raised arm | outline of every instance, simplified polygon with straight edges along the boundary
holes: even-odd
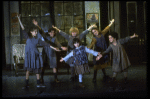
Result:
[[[20,19],[20,14],[18,15],[17,13],[17,17],[19,21],[20,25],[23,31],[25,29]]]
[[[107,33],[114,22],[114,20],[113,18],[110,22],[110,24],[106,27],[105,28],[105,29],[100,32],[104,35]]]
[[[23,31],[22,32],[26,40],[28,37],[29,37],[27,32],[26,32],[24,27],[20,19],[20,15],[17,14],[17,17],[20,25]]]
[[[45,40],[46,36],[46,35],[42,28],[38,25],[38,23],[34,18],[32,21],[34,25],[38,27],[39,31],[39,32],[43,37]]]
[[[109,22],[111,23],[107,26],[111,27],[112,23],[113,24],[115,20],[113,19]]]
[[[122,39],[119,39],[119,41],[122,45],[123,44],[127,42],[131,39],[139,36],[134,33],[134,35],[126,37]]]
[[[90,28],[86,29],[89,31],[94,27],[98,27],[94,24],[88,27]]]
[[[39,31],[43,38],[44,38],[45,42],[49,43],[50,45],[55,47],[58,46],[54,43],[50,41],[45,37],[47,37],[45,33],[42,28],[38,25],[38,23],[34,18],[32,21],[34,25],[38,27]]]
[[[62,31],[53,25],[51,26],[59,32]]]
[[[131,39],[137,37],[138,37],[138,35],[134,33],[132,36],[130,36]]]
[[[92,38],[92,41],[89,47],[88,48],[92,49],[95,44],[96,44],[97,40],[94,38]]]
[[[59,29],[53,25],[51,26],[58,31],[60,35],[64,37],[65,39],[69,40],[69,37],[70,35],[64,32],[63,32]]]
[[[94,27],[98,27],[95,25],[96,24],[89,26],[89,28],[81,33],[79,36],[80,39],[84,38],[86,34],[88,34],[90,30]]]

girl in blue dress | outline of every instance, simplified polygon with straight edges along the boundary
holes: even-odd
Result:
[[[85,87],[82,83],[82,75],[86,72],[90,72],[88,64],[88,60],[87,55],[86,53],[90,53],[94,55],[95,57],[96,55],[96,60],[99,60],[100,56],[99,57],[100,53],[100,52],[93,51],[93,50],[86,47],[82,45],[81,44],[80,40],[78,38],[74,38],[73,41],[74,48],[68,55],[63,58],[60,59],[60,62],[65,61],[66,63],[68,59],[72,57],[73,57],[73,61],[72,64],[74,64],[75,72],[76,75],[79,75],[79,86],[83,88]]]
[[[23,27],[21,20],[20,22],[20,17],[18,14],[17,17],[21,26],[22,30],[23,30],[22,32],[24,36],[25,40],[26,38],[25,54],[24,69],[26,72],[26,81],[25,79],[26,84],[25,87],[22,88],[24,89],[29,87],[29,73],[32,72],[36,74],[37,80],[37,87],[46,87],[40,84],[40,77],[41,69],[43,66],[42,54],[38,51],[37,46],[37,44],[41,44],[39,45],[50,47],[54,49],[55,50],[59,51],[59,50],[53,47],[49,44],[45,42],[40,39],[37,38],[37,28],[33,27],[31,27],[28,33],[25,30],[24,25]]]
[[[43,58],[45,61],[46,62],[49,64],[50,68],[53,68],[54,79],[57,84],[59,81],[57,78],[57,59],[56,55],[55,50],[52,49],[52,48],[45,46],[44,45],[43,54],[44,57]],[[59,42],[56,37],[56,30],[53,28],[49,28],[48,33],[48,35],[46,35],[46,34],[38,24],[38,23],[34,18],[33,20],[33,24],[38,27],[39,31],[42,36],[44,40],[44,41],[48,42],[52,42],[53,44],[54,45],[58,47],[60,48],[58,49],[67,50],[67,48],[62,46]],[[44,74],[44,70],[45,70],[43,67],[41,75],[41,80],[43,84],[44,82],[43,78]]]

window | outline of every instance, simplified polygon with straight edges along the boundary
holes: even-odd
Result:
[[[31,26],[35,26],[34,25],[32,22],[33,19],[37,20],[40,27],[46,32],[47,32],[49,28],[52,24],[51,19],[51,15],[50,11],[51,13],[50,9],[51,11],[50,2],[48,1],[21,1],[20,3],[20,7],[21,19],[26,31],[28,31]],[[22,36],[22,32],[21,34],[21,41],[25,39]],[[39,33],[38,32],[38,37],[42,36]]]
[[[69,35],[69,29],[72,27],[76,27],[78,28],[80,33],[81,33],[85,30],[84,23],[84,12],[83,1],[52,1],[54,2],[46,1],[21,1],[20,4],[21,19],[24,26],[27,32],[32,25],[33,25],[32,20],[33,19],[37,20],[39,25],[45,32],[47,32],[50,26],[54,25],[60,29],[64,32],[68,33]],[[66,42],[65,38],[58,34],[57,37],[60,43],[65,42]],[[22,36],[22,32],[21,35],[21,40],[24,40]],[[38,37],[42,37],[41,36],[38,32]]]
[[[83,8],[84,10],[83,3],[85,2],[81,1],[54,1],[54,12],[55,22],[55,26],[57,27],[64,32],[69,34],[69,29],[72,27],[77,27],[79,29],[79,33],[82,33],[84,30],[85,29],[84,24],[84,12]],[[63,39],[62,36],[58,35],[57,36],[57,37],[59,41],[59,42],[63,43],[61,42],[67,42],[64,37]]]

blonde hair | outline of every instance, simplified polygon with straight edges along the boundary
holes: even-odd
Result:
[[[76,32],[78,36],[79,32],[78,28],[75,27],[71,27],[69,31],[70,35],[73,35],[70,33],[75,32]]]

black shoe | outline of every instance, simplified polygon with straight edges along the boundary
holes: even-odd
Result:
[[[127,78],[124,79],[124,84],[125,84],[129,83],[127,82]]]
[[[40,79],[40,83],[43,84],[44,84],[44,80],[42,79]]]
[[[84,88],[85,88],[84,84],[83,83],[79,83],[79,87]]]
[[[15,72],[15,76],[18,77],[18,73]]]
[[[113,78],[109,78],[111,79],[107,82],[110,83],[115,83],[116,82],[116,78],[115,77],[111,77]]]
[[[96,82],[96,78],[93,78],[92,82],[95,83]]]
[[[116,86],[117,82],[115,77],[112,78],[108,81],[109,91],[115,91]]]
[[[57,79],[55,79],[56,84],[57,83],[59,83],[61,82]]]
[[[75,80],[76,82],[78,80],[78,76],[76,74],[74,78]]]
[[[103,76],[103,82],[106,82],[108,80],[109,76],[105,75],[107,76]]]
[[[75,77],[71,77],[70,80],[71,82],[75,81]]]
[[[124,91],[125,89],[125,88],[121,86],[117,86],[115,90],[116,91]]]
[[[129,83],[125,80],[124,83],[125,84]]]
[[[29,85],[25,85],[27,86],[22,87],[22,89],[28,89],[29,87]]]
[[[115,90],[115,88],[113,87],[109,87],[109,91],[108,89],[109,92],[114,92]]]

